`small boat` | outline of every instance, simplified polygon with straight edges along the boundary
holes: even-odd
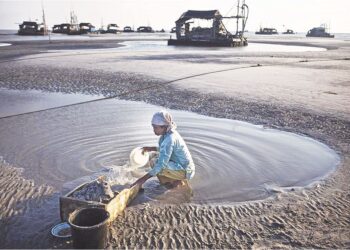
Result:
[[[260,30],[256,32],[255,33],[255,34],[260,35],[269,35],[278,34],[277,30],[274,28],[260,28]]]
[[[18,35],[46,35],[48,34],[48,30],[47,28],[45,15],[44,8],[42,8],[42,18],[43,22],[42,23],[38,23],[33,21],[23,21],[23,23],[19,25]]]
[[[81,34],[79,26],[79,24],[77,24],[71,23],[68,30],[67,34],[70,35],[79,35]]]
[[[61,24],[61,30],[60,28],[61,33],[64,33],[70,35],[79,35],[91,33],[97,33],[95,26],[94,26],[90,23],[84,22],[78,23],[78,20],[76,15],[73,10],[72,12],[71,10],[70,17],[70,23],[67,23]]]
[[[52,33],[62,33],[61,26],[60,24],[56,24],[58,25],[54,25],[52,28]]]
[[[226,17],[222,16],[218,10],[209,10],[205,11],[195,10],[189,10],[181,15],[179,19],[175,22],[176,28],[171,30],[176,32],[176,39],[168,39],[168,45],[193,46],[235,47],[248,45],[247,39],[244,36],[245,25],[248,17],[248,7],[243,0],[242,6],[240,6],[238,1],[237,12],[235,16]],[[236,34],[231,34],[226,28],[223,22],[224,18],[232,18],[237,20]],[[210,26],[197,26],[191,27],[191,25],[202,20],[206,20],[210,21]],[[241,21],[241,27],[239,27],[239,21]]]
[[[281,34],[295,34],[295,32],[291,29],[287,29],[286,31]]]
[[[79,26],[80,34],[85,34],[93,32],[95,32],[95,26],[94,26],[90,23],[79,23]]]
[[[85,34],[92,33],[96,32],[95,27],[90,23],[79,23],[79,25],[72,24],[69,26],[68,35],[80,35]]]
[[[45,29],[45,27],[43,23],[39,23],[32,21],[23,21],[23,23],[19,25],[18,35],[44,35],[46,34]]]
[[[153,27],[147,26],[141,26],[137,28],[137,32],[148,33],[152,33],[155,31],[151,28]]]
[[[61,33],[66,34],[68,34],[70,29],[71,29],[71,24],[67,23],[62,23],[61,26]]]
[[[107,27],[107,31],[106,29],[105,33],[110,33],[115,34],[119,32],[118,28],[120,27],[116,24],[111,23],[113,24],[108,24]]]
[[[42,10],[43,14],[42,19],[43,17],[43,22],[41,23],[39,23],[31,21],[24,21],[21,25],[20,23],[19,28],[17,34],[20,35],[24,35],[35,36],[40,35],[38,36],[43,36],[48,34],[48,31],[46,23],[44,7]]]
[[[311,29],[307,32],[306,37],[319,37],[334,38],[334,35],[329,34],[331,33],[326,32],[326,26],[324,25],[319,26],[321,27],[316,27]]]
[[[52,33],[55,33],[68,34],[71,29],[71,24],[69,23],[61,23],[63,24],[58,24],[53,26],[52,29]]]
[[[134,31],[130,26],[126,26],[123,28],[123,32],[128,32],[126,33],[130,32],[134,32]]]

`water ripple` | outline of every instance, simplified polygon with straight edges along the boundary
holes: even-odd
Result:
[[[113,172],[119,181],[130,182],[147,170],[143,169],[126,169],[130,151],[137,146],[152,146],[157,144],[157,138],[153,133],[150,122],[153,112],[158,111],[160,107],[137,102],[109,100],[96,103],[92,103],[2,120],[0,125],[0,152],[7,161],[25,169],[25,174],[40,183],[46,183],[62,190],[63,186],[85,176]],[[307,137],[265,128],[242,122],[208,117],[188,112],[172,111],[180,132],[187,142],[196,164],[196,174],[191,183],[193,191],[191,202],[202,203],[220,203],[262,199],[270,196],[269,186],[275,189],[307,185],[323,178],[335,169],[339,161],[338,155],[325,145]],[[155,179],[146,185],[145,199],[155,200],[165,191]]]

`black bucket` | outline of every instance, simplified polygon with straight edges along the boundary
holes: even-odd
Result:
[[[71,226],[73,245],[74,248],[94,249],[99,248],[105,248],[106,244],[108,225],[109,213],[102,208],[94,207],[87,207],[85,208],[78,209],[69,215],[68,221]]]

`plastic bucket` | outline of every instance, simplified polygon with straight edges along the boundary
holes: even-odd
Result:
[[[73,245],[74,248],[83,248],[88,249],[105,248],[106,244],[108,225],[109,213],[102,208],[94,207],[88,207],[84,208],[78,209],[69,215],[68,222],[70,224],[72,233]]]

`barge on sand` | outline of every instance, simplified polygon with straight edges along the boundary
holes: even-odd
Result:
[[[313,28],[307,32],[306,37],[319,37],[334,38],[334,35],[329,34],[331,33],[326,32],[326,26],[324,25],[319,26],[321,27],[317,27]]]
[[[244,32],[249,10],[244,0],[241,6],[238,0],[237,11],[237,16],[223,17],[218,10],[210,10],[206,11],[190,10],[182,14],[176,22],[176,39],[168,39],[168,45],[197,46],[233,47],[244,46],[248,45],[247,39],[244,36]],[[237,19],[235,20],[237,25],[235,34],[231,34],[226,28],[222,20],[227,18]],[[211,26],[207,27],[203,27],[199,26],[195,27],[190,27],[197,19],[202,20],[207,20],[211,21]]]
[[[43,21],[42,23],[38,23],[33,21],[23,21],[22,24],[19,24],[19,29],[17,33],[19,35],[47,35],[48,33],[46,22],[44,9],[42,9],[42,17]]]
[[[36,22],[32,21],[23,21],[23,23],[19,25],[18,35],[45,35],[47,34],[47,30],[45,29],[45,25],[42,23],[40,24]]]

